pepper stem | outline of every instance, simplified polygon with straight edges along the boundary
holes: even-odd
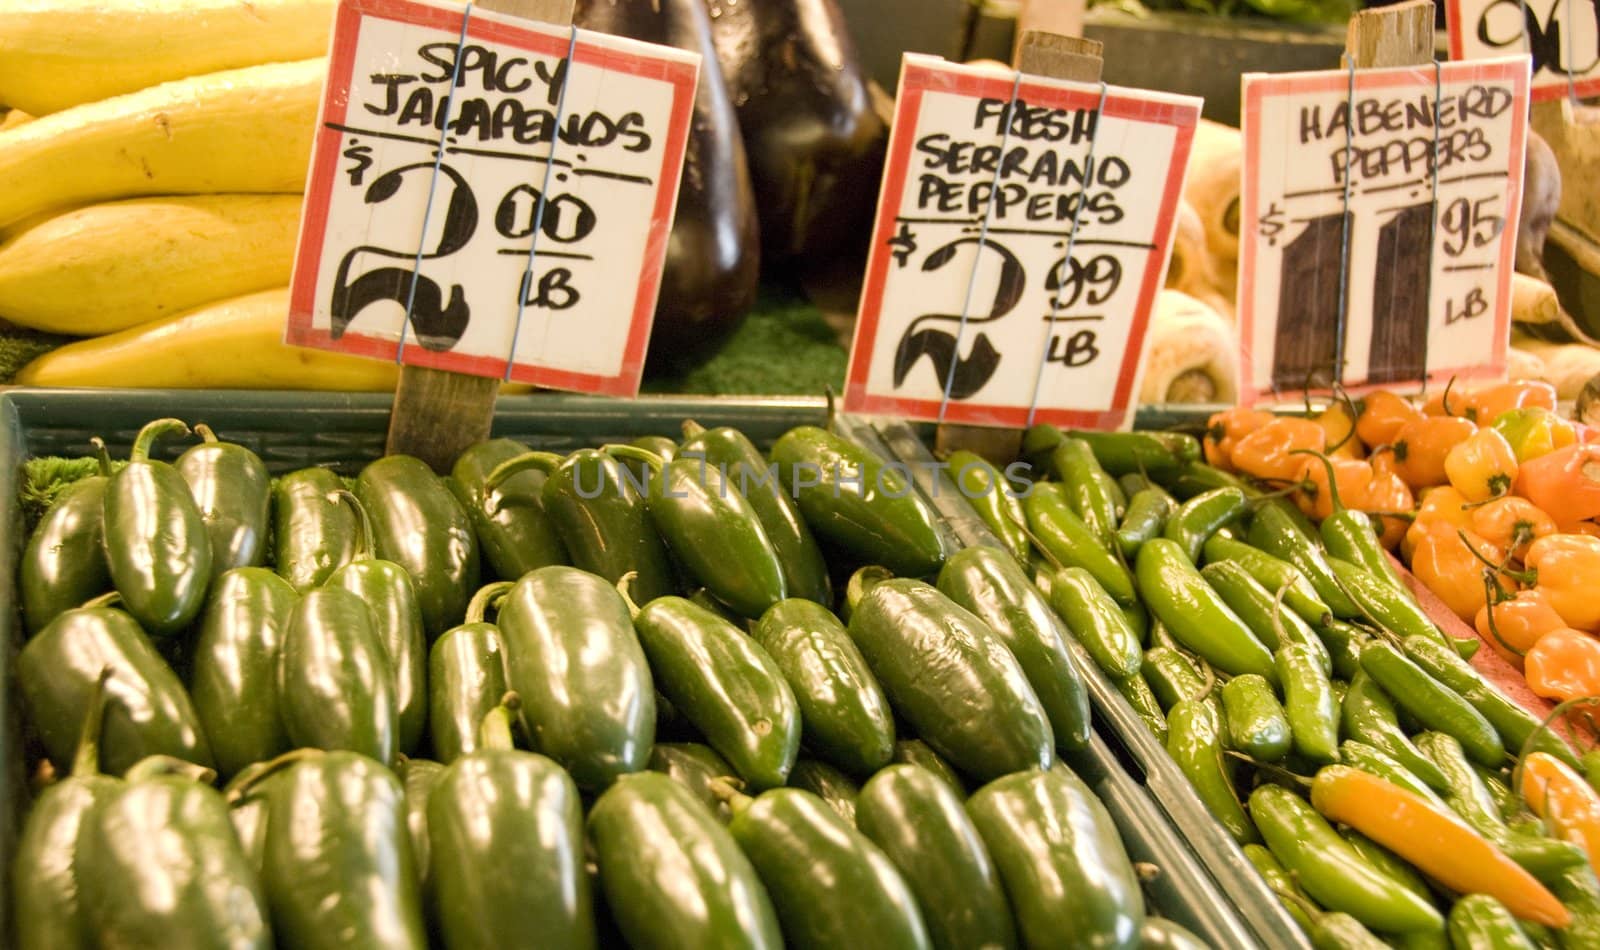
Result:
[[[128,782],[133,783],[163,776],[176,776],[203,784],[211,784],[215,779],[217,774],[214,769],[168,755],[157,754],[145,757],[128,769],[124,777]]]
[[[485,478],[482,489],[486,496],[492,494],[503,483],[516,475],[529,470],[541,471],[547,475],[554,472],[563,460],[562,456],[548,451],[531,451],[506,460],[494,467]]]
[[[105,441],[97,436],[92,438],[90,442],[95,451],[98,467],[98,475],[109,477],[113,472],[111,459]]]
[[[97,596],[81,604],[78,609],[90,609],[110,606],[121,601],[121,596],[119,592],[113,590]]]
[[[230,806],[245,798],[264,780],[299,763],[325,754],[324,750],[313,748],[300,748],[248,766],[230,781],[224,791],[225,797]]]
[[[616,583],[616,588],[626,604],[630,617],[636,619],[641,611],[639,607],[632,598],[629,592],[638,575],[638,571],[628,571],[620,577]]]
[[[470,600],[466,612],[464,622],[469,624],[483,622],[489,607],[502,598],[516,585],[512,581],[499,581],[481,587]]]
[[[355,552],[354,561],[372,560],[376,557],[373,544],[374,534],[369,516],[364,506],[352,491],[341,488],[328,493],[326,500],[336,505],[342,502],[349,505],[356,515],[359,528],[359,538]]]
[[[1244,762],[1261,771],[1276,778],[1302,787],[1309,788],[1314,784],[1312,779],[1293,772],[1288,769],[1273,763],[1264,762],[1236,750],[1229,749],[1224,751],[1224,755]]]
[[[860,603],[871,589],[884,581],[891,579],[895,576],[888,568],[878,565],[867,565],[860,568],[850,576],[846,589],[846,601],[847,611],[852,614],[856,611]]]
[[[193,426],[194,433],[200,436],[205,444],[215,444],[220,441],[212,429],[206,423],[198,423]]]
[[[138,433],[133,443],[129,458],[130,462],[138,462],[147,461],[152,447],[156,440],[166,435],[179,434],[190,434],[188,425],[176,418],[164,418],[149,422]]]
[[[1301,454],[1315,456],[1323,465],[1327,474],[1332,514],[1337,514],[1346,510],[1339,493],[1335,471],[1330,459],[1324,453],[1309,449],[1292,449],[1289,454]]]
[[[1448,379],[1441,401],[1441,407],[1447,417],[1454,415],[1450,408],[1450,395],[1457,378],[1454,374]]]
[[[1033,549],[1040,553],[1056,572],[1064,569],[1064,565],[1043,543],[1031,530],[1025,519],[1017,517],[1015,512],[1008,508],[1002,506],[1002,513],[1016,525],[1029,542]]]
[[[1296,578],[1291,577],[1275,592],[1271,621],[1281,650],[1287,639],[1282,617],[1285,597],[1287,592],[1293,584]]]
[[[1518,751],[1517,762],[1511,777],[1511,786],[1514,791],[1519,791],[1521,773],[1526,756],[1533,750],[1542,733],[1549,732],[1554,721],[1564,716],[1569,710],[1583,706],[1600,705],[1600,696],[1583,696],[1569,699],[1557,704],[1538,726],[1531,732]]]
[[[652,473],[659,475],[666,462],[662,456],[641,447],[627,444],[608,444],[601,447],[600,451],[616,459],[623,459],[641,462],[649,467]]]
[[[1333,395],[1345,408],[1350,420],[1350,425],[1345,435],[1336,443],[1325,448],[1327,452],[1336,452],[1356,436],[1356,421],[1360,415],[1352,398],[1339,380],[1335,380],[1331,387]]]
[[[1497,564],[1486,557],[1473,546],[1463,529],[1458,528],[1456,533],[1469,552],[1478,560],[1495,572],[1530,586],[1537,584],[1538,573],[1536,569],[1532,569],[1521,571],[1515,571],[1508,568],[1505,563]]]
[[[495,750],[509,750],[515,748],[512,731],[513,717],[520,717],[522,703],[517,693],[509,690],[501,698],[499,704],[486,713],[479,727],[479,738],[483,748]]]
[[[743,793],[737,785],[739,780],[729,777],[717,777],[708,781],[707,786],[710,793],[719,800],[727,804],[735,817],[741,814],[755,801],[752,797]]]
[[[109,665],[102,667],[91,693],[89,706],[82,725],[70,772],[73,777],[95,775],[99,773],[99,754],[105,709],[107,704],[107,685],[113,673],[113,668]]]
[[[1483,574],[1483,580],[1486,596],[1486,617],[1487,625],[1490,635],[1501,648],[1518,657],[1526,656],[1525,651],[1520,650],[1508,643],[1500,633],[1494,614],[1494,608],[1507,599],[1503,597],[1497,598],[1496,593],[1503,593],[1494,579],[1495,575],[1492,570],[1485,570]]]
[[[685,419],[681,426],[681,430],[684,440],[692,439],[706,432],[706,428],[693,419]]]

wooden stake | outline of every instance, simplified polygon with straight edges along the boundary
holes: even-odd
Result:
[[[1022,35],[1014,61],[1015,67],[1025,74],[1082,82],[1100,81],[1103,65],[1103,44],[1098,41],[1037,30],[1027,30]],[[936,428],[935,449],[940,456],[959,449],[971,451],[997,465],[1003,466],[1017,459],[1020,454],[1023,430],[1019,429],[942,424]]]
[[[500,380],[409,365],[402,367],[393,403],[386,447],[387,454],[409,454],[422,459],[440,474],[446,473],[466,448],[489,437]],[[564,26],[572,22],[574,0],[479,0],[477,6],[491,11]]]
[[[1346,55],[1357,69],[1430,64],[1434,58],[1434,4],[1429,0],[1408,0],[1404,3],[1359,11],[1350,19],[1347,32]]]

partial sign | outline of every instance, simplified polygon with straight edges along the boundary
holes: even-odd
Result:
[[[1516,225],[1521,205],[1529,77],[1528,58],[1517,58],[1390,69],[1245,76],[1239,302],[1242,401],[1323,390],[1336,379],[1349,389],[1499,376],[1505,371]]]
[[[955,423],[1016,427],[1035,422],[1102,428],[1119,427],[1131,418],[1149,316],[1165,274],[1188,155],[1201,104],[1196,98],[1008,73],[908,53],[904,59],[895,117],[846,386],[845,410]]]
[[[1451,58],[1459,60],[1492,58],[1518,53],[1529,53],[1533,63],[1532,98],[1537,101],[1600,95],[1600,0],[1448,0],[1447,8]]]
[[[564,389],[621,395],[637,393],[670,230],[698,74],[698,54],[473,10],[463,24],[463,7],[421,0],[341,0],[300,231],[286,339],[291,343]]]

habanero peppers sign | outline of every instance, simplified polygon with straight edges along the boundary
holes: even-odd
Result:
[[[906,54],[846,386],[844,409],[942,422],[1015,427],[1037,422],[1100,428],[1119,428],[1131,418],[1151,309],[1164,277],[1200,99],[951,64],[933,56]]]
[[[637,394],[670,231],[700,63],[698,54],[426,0],[343,0],[338,7],[294,270],[286,342],[562,389],[627,396]]]
[[[1291,397],[1308,389],[1322,393],[1335,377],[1351,392],[1398,384],[1499,377],[1505,372],[1516,223],[1520,212],[1528,109],[1529,59],[1518,57],[1412,67],[1244,76],[1239,309],[1242,402]]]
[[[1600,95],[1600,0],[1450,0],[1446,3],[1451,59],[1482,59],[1526,52],[1533,62],[1532,97],[1537,102],[1572,96],[1583,98]]]

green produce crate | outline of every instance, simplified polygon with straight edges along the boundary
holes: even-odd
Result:
[[[1081,646],[1073,642],[1074,652],[1090,688],[1096,733],[1114,748],[1121,772],[1136,777],[1148,801],[1155,803],[1161,820],[1177,830],[1178,840],[1186,842],[1190,857],[1204,867],[1223,896],[1217,898],[1235,910],[1255,942],[1274,948],[1310,948],[1308,940],[1233,840],[1207,810],[1175,762]],[[999,547],[999,542],[960,493],[953,480],[932,465],[933,459],[915,430],[902,422],[851,420],[858,438],[867,441],[876,436],[880,447],[909,466],[920,491],[933,503],[964,545],[990,544]],[[1201,933],[1217,946],[1238,945],[1207,933]]]
[[[224,439],[252,447],[275,474],[310,465],[326,465],[350,475],[382,452],[391,400],[387,395],[195,391],[88,391],[0,390],[0,520],[10,526],[10,543],[0,544],[0,629],[7,647],[0,657],[0,876],[0,897],[8,892],[11,857],[27,797],[20,701],[9,670],[21,640],[15,588],[18,558],[24,541],[19,491],[23,461],[31,457],[88,455],[92,436],[105,439],[114,458],[125,457],[137,429],[152,419],[168,416],[209,424]],[[827,407],[821,398],[644,398],[633,402],[565,395],[503,397],[498,404],[493,434],[521,439],[535,447],[559,451],[646,435],[678,436],[681,422],[690,417],[706,425],[733,425],[764,448],[794,424],[823,424]],[[1099,736],[1088,749],[1068,757],[1068,764],[1096,791],[1116,821],[1133,860],[1155,867],[1144,884],[1151,911],[1185,925],[1215,947],[1244,947],[1262,944],[1235,912],[1229,894],[1219,888],[1184,840],[1189,830],[1169,820],[1167,811]],[[846,416],[840,424],[880,453],[889,454],[875,427]],[[959,510],[945,530],[952,539],[969,538],[972,528]],[[0,900],[0,934],[9,933],[9,901]],[[157,445],[170,458],[185,448],[184,439]],[[1292,942],[1267,940],[1268,946],[1289,946]]]

